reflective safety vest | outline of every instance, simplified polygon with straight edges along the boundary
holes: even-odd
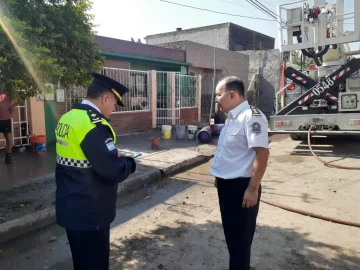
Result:
[[[87,159],[82,150],[80,145],[87,134],[89,132],[99,124],[107,125],[110,129],[113,135],[114,144],[116,145],[116,134],[108,121],[100,116],[95,109],[91,111],[80,109],[73,109],[61,117],[55,130],[56,137],[56,141],[57,163],[66,166],[85,168],[91,167],[90,163]]]

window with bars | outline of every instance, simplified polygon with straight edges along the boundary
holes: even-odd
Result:
[[[150,80],[149,72],[145,71],[129,70],[125,69],[109,68],[105,67],[102,73],[107,76],[119,82],[128,88],[130,91],[124,95],[122,102],[124,103],[124,107],[116,106],[116,112],[142,111],[150,111]]]
[[[189,108],[196,107],[197,105],[198,90],[197,83],[197,77],[195,76],[183,75],[178,74],[177,77],[177,87],[179,87],[179,93],[178,106],[180,106],[180,108]]]

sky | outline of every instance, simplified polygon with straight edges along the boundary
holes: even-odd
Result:
[[[267,21],[213,13],[172,4],[158,0],[93,0],[93,8],[92,12],[95,16],[96,31],[98,35],[128,40],[133,38],[137,41],[139,38],[145,43],[144,37],[148,35],[174,31],[179,27],[186,29],[222,23],[231,22],[253,30],[276,38],[275,44],[275,48],[279,48],[277,25],[277,21]],[[225,13],[271,20],[272,18],[255,8],[245,0],[168,0],[172,2]],[[276,13],[276,5],[291,2],[295,0],[257,0]],[[345,0],[345,12],[352,11],[353,3],[354,0]],[[359,44],[353,44],[352,49],[359,49]],[[353,25],[349,24],[345,26],[350,30]],[[326,0],[331,3],[336,0]]]

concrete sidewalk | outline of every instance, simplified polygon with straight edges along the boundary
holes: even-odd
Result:
[[[13,153],[13,164],[9,165],[4,163],[5,155],[4,150],[0,150],[0,170],[1,174],[0,181],[0,191],[8,190],[12,188],[30,184],[37,182],[42,182],[45,180],[53,178],[53,174],[55,170],[56,163],[55,162],[56,155],[55,150],[55,146],[48,147],[46,156],[34,156],[30,147],[26,148],[25,152],[20,152],[20,148],[14,148]],[[189,140],[186,136],[184,140],[176,140],[174,133],[171,140],[161,140],[161,144],[160,149],[156,150],[151,149],[150,137],[161,137],[161,130],[156,130],[147,132],[133,134],[129,134],[118,136],[118,147],[120,150],[142,152],[142,156],[138,159],[142,165],[156,166],[164,163],[161,159],[157,158],[154,161],[150,156],[158,155],[170,150],[181,149],[197,151],[196,149],[198,142],[194,140]],[[177,162],[170,159],[169,162]],[[200,148],[204,151],[204,146]],[[166,157],[163,161],[167,162]]]
[[[46,157],[34,157],[29,149],[24,153],[14,152],[14,165],[7,166],[0,160],[1,179],[0,186],[0,244],[49,225],[55,223],[55,212],[54,208],[55,196],[55,183],[54,179],[55,159],[55,150],[50,148]],[[186,135],[185,140],[176,140],[173,135],[171,140],[161,140],[160,148],[156,150],[151,148],[151,137],[161,137],[161,130],[156,130],[142,133],[118,136],[118,148],[122,150],[141,152],[141,156],[137,158],[137,171],[128,179],[119,185],[118,192],[119,196],[141,188],[164,177],[180,171],[185,168],[204,162],[212,157],[216,148],[217,139],[215,136],[211,144],[201,144],[195,140],[189,140]]]

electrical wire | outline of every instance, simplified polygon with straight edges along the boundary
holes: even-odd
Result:
[[[315,158],[327,166],[340,169],[356,170],[360,170],[360,167],[351,167],[338,165],[327,162],[318,157],[314,152],[311,145],[311,131],[313,127],[311,126],[308,132],[308,144],[310,151],[314,156]]]
[[[228,13],[220,12],[212,10],[201,8],[196,7],[182,4],[177,3],[169,1],[164,0],[160,0],[161,2],[165,2],[171,4],[185,7],[200,10],[210,12],[218,14],[227,15],[232,16],[245,18],[258,20],[269,21],[275,21],[277,20],[273,20],[260,18],[253,17],[240,15],[236,14],[232,14]]]
[[[274,15],[268,12],[264,9],[261,7],[256,3],[251,0],[246,0],[248,3],[252,5],[259,10],[266,14],[275,19],[276,19],[278,18]]]
[[[286,210],[292,212],[303,215],[327,221],[344,225],[356,227],[360,228],[360,223],[358,222],[347,221],[333,218],[331,217],[324,216],[314,213],[298,209],[293,208],[283,205],[264,199],[260,199],[260,201],[269,205]]]
[[[278,15],[274,12],[269,9],[258,1],[256,0],[246,0],[246,1],[260,11],[261,11],[267,15],[273,18],[277,21],[278,19]],[[282,20],[282,22],[285,26],[286,25],[286,21]]]
[[[276,13],[271,10],[257,0],[251,0],[251,1],[256,3],[268,12],[274,15],[276,19],[278,17]]]
[[[230,1],[224,0],[220,0],[220,1],[232,4],[244,7],[249,8],[255,9],[254,8],[246,5],[241,4],[236,2],[237,3]]]
[[[276,6],[264,0],[261,1],[271,6],[276,7]]]
[[[276,203],[265,199],[261,199],[260,201],[269,205],[286,210],[292,212],[303,215],[327,221],[344,225],[356,227],[360,228],[360,223],[358,222],[347,221],[334,218],[320,215],[315,213],[310,212],[299,209],[292,208],[287,206]],[[351,167],[343,166],[332,164],[321,159],[315,154],[312,148],[311,143],[311,136],[312,126],[311,126],[308,133],[308,145],[311,152],[314,156],[317,159],[321,162],[328,166],[340,169],[356,170],[360,170],[360,167]]]
[[[256,7],[241,4],[237,2],[233,2],[225,0],[218,0],[220,1],[235,5],[241,6],[249,9],[250,12],[256,16],[259,17],[260,15],[255,13],[253,10],[257,10],[258,12],[258,9],[254,8]],[[277,23],[277,21],[273,20],[275,21],[272,21],[270,25],[274,27],[278,28]],[[276,24],[273,24],[274,23]]]

